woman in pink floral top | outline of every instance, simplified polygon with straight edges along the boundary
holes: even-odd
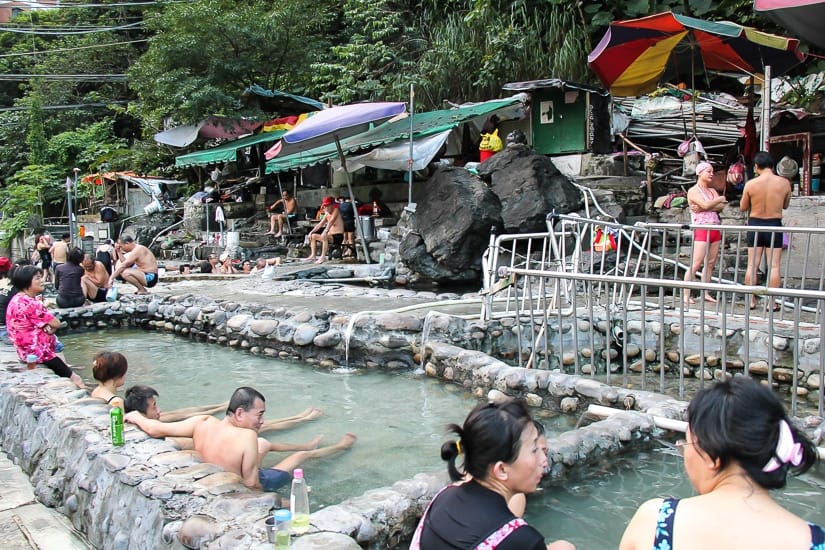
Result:
[[[79,387],[85,387],[82,380],[55,352],[56,338],[53,333],[60,327],[60,322],[36,297],[43,289],[43,270],[35,266],[20,266],[12,275],[12,284],[20,290],[9,302],[6,313],[6,323],[9,337],[14,344],[20,360],[26,362],[29,354],[38,356],[38,362],[48,367],[57,375],[68,378]]]

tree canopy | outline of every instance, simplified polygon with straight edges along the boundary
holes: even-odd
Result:
[[[59,179],[76,167],[85,172],[124,169],[172,176],[174,151],[153,144],[150,136],[168,124],[192,123],[213,114],[267,118],[278,113],[260,113],[256,104],[243,102],[242,93],[252,83],[340,104],[366,100],[407,100],[410,83],[415,85],[417,109],[441,108],[444,102],[478,101],[498,97],[505,82],[554,77],[595,84],[585,58],[611,21],[671,10],[707,19],[730,20],[780,34],[788,34],[754,12],[751,0],[595,0],[591,1],[547,0],[286,0],[202,0],[125,4],[117,0],[98,0],[94,3],[23,12],[0,33],[0,75],[13,77],[0,79],[0,186],[33,185],[42,193],[62,184]]]

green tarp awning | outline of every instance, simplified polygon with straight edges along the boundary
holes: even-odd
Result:
[[[247,136],[239,139],[228,142],[212,148],[187,154],[177,157],[175,163],[176,167],[185,167],[197,165],[205,165],[236,160],[237,150],[261,143],[278,140],[287,130],[279,130],[271,132],[264,132]]]
[[[414,113],[412,123],[413,139],[427,136],[448,130],[477,117],[486,116],[496,111],[522,103],[521,95],[505,99],[493,100],[452,109],[418,113]],[[401,140],[409,140],[411,120],[408,117],[382,124],[368,131],[341,141],[341,146],[344,153],[352,153]],[[325,145],[283,157],[275,157],[266,163],[266,172],[271,173],[292,170],[326,162],[338,156],[335,143]]]

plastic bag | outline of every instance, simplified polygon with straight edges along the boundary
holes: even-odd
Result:
[[[112,287],[107,290],[106,295],[106,301],[108,302],[112,302],[117,301],[118,297],[118,289],[116,284],[113,284]]]
[[[598,252],[608,252],[616,250],[617,246],[615,237],[610,229],[603,231],[601,227],[596,227],[593,244],[593,249]]]
[[[684,155],[683,164],[683,168],[682,175],[685,177],[693,176],[696,175],[696,168],[701,159],[699,152],[695,151],[691,151]]]
[[[728,168],[726,179],[727,183],[735,187],[744,183],[745,177],[745,165],[740,158]]]

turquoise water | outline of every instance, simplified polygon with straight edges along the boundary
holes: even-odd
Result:
[[[460,423],[477,401],[462,388],[406,373],[361,372],[341,373],[253,355],[219,346],[197,343],[165,333],[137,331],[108,331],[63,337],[67,359],[75,365],[89,365],[94,354],[103,348],[122,352],[130,359],[126,386],[137,383],[148,384],[160,391],[159,403],[163,409],[225,401],[236,386],[249,385],[258,388],[267,398],[267,419],[293,415],[312,405],[324,409],[324,417],[291,430],[266,434],[272,440],[303,443],[321,432],[329,444],[350,430],[360,437],[354,447],[342,455],[305,463],[305,473],[313,492],[309,493],[313,510],[420,473],[445,470],[438,451],[445,438],[445,425],[450,422]],[[551,541],[562,537],[577,544],[579,549],[617,548],[623,529],[639,504],[648,499],[663,496],[689,497],[693,492],[683,472],[682,462],[669,445],[660,449],[612,459],[599,466],[588,467],[584,473],[557,486],[550,486],[528,499],[527,519]],[[790,482],[789,487],[774,494],[783,505],[806,519],[825,525],[825,466]],[[545,411],[538,412],[550,435],[574,428],[576,417],[545,417]],[[90,367],[78,372],[93,385]],[[265,465],[274,465],[279,459],[271,454]]]
[[[445,471],[445,465],[440,458],[440,447],[447,437],[445,427],[450,422],[460,423],[478,400],[460,387],[409,373],[358,372],[342,373],[254,355],[220,346],[197,343],[165,333],[138,331],[105,331],[64,337],[66,359],[74,365],[90,365],[94,354],[105,349],[122,352],[129,362],[126,384],[123,389],[137,383],[150,385],[160,392],[158,401],[163,411],[180,407],[217,403],[227,400],[237,386],[253,386],[267,397],[266,419],[291,416],[311,406],[320,407],[326,413],[321,418],[287,431],[264,433],[269,440],[293,443],[305,442],[319,434],[325,434],[323,444],[333,443],[347,431],[358,435],[356,446],[341,455],[305,463],[306,476],[312,489],[311,499],[314,509],[362,494],[366,490],[386,486],[421,472]],[[575,418],[543,419],[549,433],[558,433],[571,428]],[[287,454],[271,453],[263,465],[272,466]],[[95,385],[90,368],[78,371],[88,384]]]
[[[526,517],[548,540],[565,539],[575,543],[579,550],[617,548],[624,529],[638,506],[648,499],[660,497],[693,497],[694,492],[684,472],[682,460],[669,445],[653,451],[639,453],[630,457],[618,457],[603,465],[586,471],[586,476],[567,480],[563,485],[547,488],[529,497]],[[790,477],[787,488],[773,492],[774,498],[783,506],[809,521],[825,525],[825,466],[820,464],[799,478]]]

